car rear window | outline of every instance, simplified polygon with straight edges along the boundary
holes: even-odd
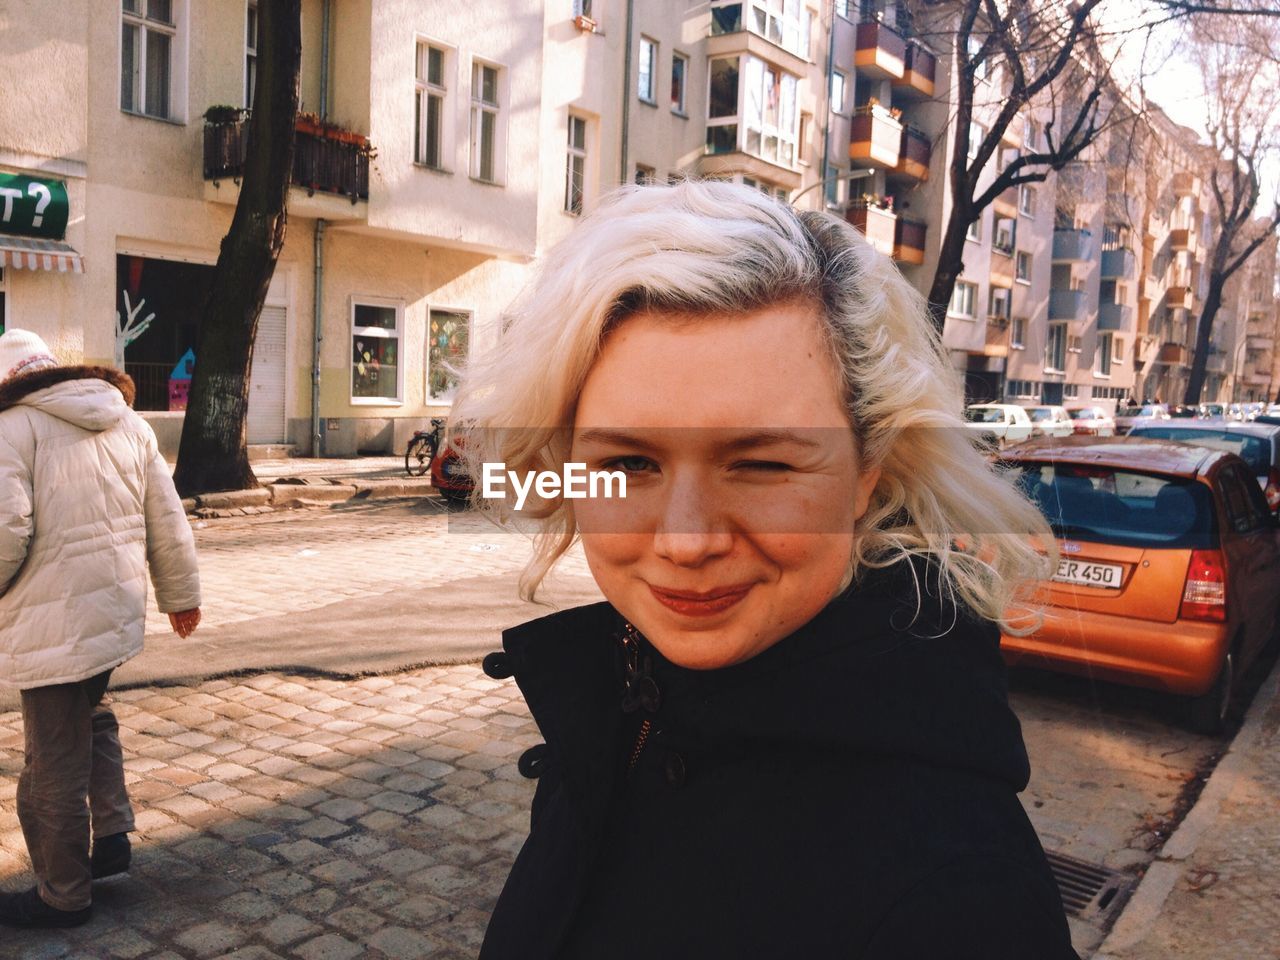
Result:
[[[968,408],[965,412],[966,419],[971,422],[980,423],[999,423],[1004,421],[1004,412],[998,408]]]
[[[1267,476],[1271,467],[1270,444],[1266,439],[1231,432],[1159,426],[1135,428],[1130,435],[1173,440],[1211,449],[1235,453],[1247,463],[1255,476]]]
[[[1030,462],[1015,463],[1019,485],[1045,516],[1057,536],[1116,545],[1164,548],[1213,548],[1216,544],[1216,527],[1212,496],[1208,486],[1193,480],[1104,467]]]

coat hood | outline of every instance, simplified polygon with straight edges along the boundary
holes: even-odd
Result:
[[[132,378],[112,368],[97,366],[58,366],[15,377],[0,383],[0,412],[17,405],[32,407],[87,430],[98,432],[111,428],[125,416],[134,401],[135,390]]]
[[[902,562],[882,570],[870,570],[801,629],[747,662],[714,671],[692,671],[674,665],[649,648],[665,714],[693,737],[689,752],[722,754],[755,743],[780,748],[815,749],[958,768],[1023,790],[1030,776],[1019,721],[1010,708],[997,628],[938,598],[936,566]],[[611,751],[621,699],[620,616],[607,602],[552,615],[503,633],[508,662],[550,747],[566,758],[566,780],[589,793],[608,775],[600,756]]]

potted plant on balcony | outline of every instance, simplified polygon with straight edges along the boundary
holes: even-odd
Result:
[[[203,118],[207,125],[218,126],[239,123],[247,113],[245,109],[229,105],[221,104],[211,106],[205,111]]]

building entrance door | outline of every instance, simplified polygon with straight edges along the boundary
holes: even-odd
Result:
[[[253,353],[247,417],[247,438],[249,444],[277,444],[287,442],[285,391],[287,328],[287,308],[280,304],[268,304],[263,307],[259,320]]]

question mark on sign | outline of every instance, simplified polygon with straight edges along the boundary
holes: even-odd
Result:
[[[35,213],[32,222],[32,227],[41,227],[43,220],[43,213],[52,200],[51,191],[45,185],[38,183],[30,183],[26,189],[29,196],[39,195],[41,199],[37,201]]]

